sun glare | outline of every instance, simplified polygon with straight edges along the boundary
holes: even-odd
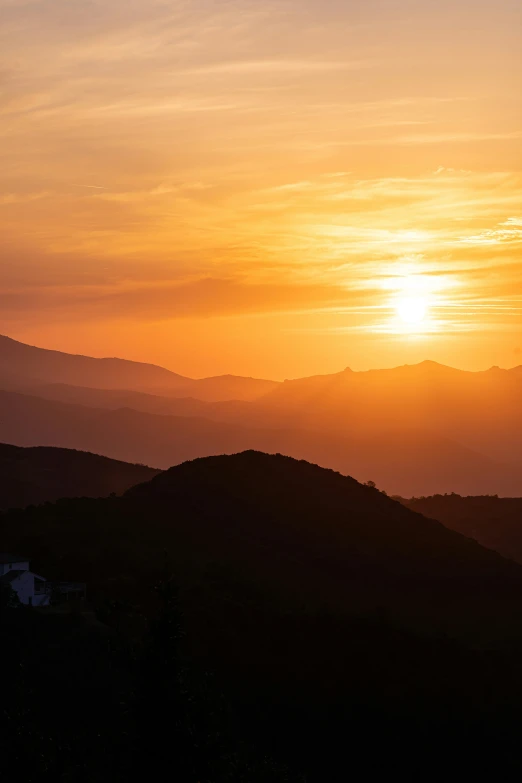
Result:
[[[425,297],[415,296],[403,296],[397,301],[396,310],[401,320],[406,324],[413,325],[421,324],[425,319],[427,312],[427,303]]]
[[[431,334],[440,331],[441,323],[436,315],[437,309],[445,298],[443,290],[449,286],[448,282],[440,276],[433,276],[412,271],[405,265],[399,274],[395,274],[384,281],[384,287],[393,292],[388,302],[390,316],[385,324],[381,324],[381,330],[388,333],[410,336]]]

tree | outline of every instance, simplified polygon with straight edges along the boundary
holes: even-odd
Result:
[[[178,602],[178,589],[172,577],[167,575],[153,587],[160,601],[159,611],[150,625],[143,647],[143,651],[138,666],[138,678],[136,699],[137,757],[137,766],[140,773],[150,772],[151,766],[155,769],[168,769],[171,765],[180,782],[199,779],[193,775],[193,744],[187,724],[186,699],[182,683],[179,647],[181,636],[181,615]]]
[[[0,609],[17,608],[21,606],[21,603],[18,596],[16,592],[9,583],[4,583],[0,582]]]

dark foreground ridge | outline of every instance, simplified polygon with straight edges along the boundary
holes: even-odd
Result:
[[[2,516],[0,530],[6,550],[25,553],[35,570],[53,580],[72,579],[86,582],[94,622],[73,632],[39,625],[26,632],[33,640],[54,638],[74,671],[64,665],[71,687],[61,713],[55,701],[53,732],[73,738],[59,757],[68,772],[81,757],[92,778],[118,780],[130,770],[118,761],[124,758],[134,772],[157,775],[167,762],[182,781],[344,781],[348,767],[356,777],[398,766],[403,772],[429,768],[463,772],[519,770],[518,738],[522,685],[519,662],[522,639],[522,567],[353,479],[288,457],[251,452],[200,459],[177,466],[126,492],[122,498],[67,500]],[[63,676],[34,645],[22,645],[25,677],[35,677],[43,717],[54,680]],[[6,703],[20,704],[11,693],[18,681],[5,677]],[[83,741],[74,733],[77,714],[88,727]],[[85,687],[88,671],[102,687]],[[50,745],[46,740],[41,754],[47,759]],[[112,640],[100,639],[104,627]],[[21,638],[14,628],[9,638]]]
[[[354,601],[354,585],[365,584],[365,595],[372,591],[384,601],[388,590],[409,592],[413,584],[441,596],[451,594],[452,601],[461,596],[521,587],[521,569],[471,540],[448,529],[438,522],[415,513],[376,489],[333,471],[287,457],[249,451],[237,455],[203,458],[182,464],[160,474],[151,481],[132,488],[124,496],[141,509],[149,508],[155,517],[169,524],[171,535],[198,535],[198,546],[212,545],[224,556],[245,562],[248,558],[253,568],[270,569],[271,579],[277,575],[303,590],[335,595],[340,591],[343,601]]]
[[[146,481],[156,475],[158,471],[142,465],[135,465],[110,459],[94,454],[75,450],[47,447],[23,448],[0,443],[0,510],[36,505],[66,497],[104,497],[114,493],[120,495],[135,484]]]

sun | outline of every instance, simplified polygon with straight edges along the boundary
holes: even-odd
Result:
[[[389,277],[384,279],[382,286],[390,292],[389,298],[383,306],[389,315],[387,321],[381,325],[382,331],[391,334],[402,335],[406,338],[425,336],[441,332],[444,327],[444,323],[438,315],[440,308],[448,304],[445,289],[449,287],[447,281],[438,276],[427,274],[411,269],[411,265],[404,265],[397,270],[393,269]]]
[[[404,323],[410,325],[417,325],[423,322],[427,314],[428,307],[426,298],[418,295],[406,295],[401,297],[397,300],[396,307],[397,314]]]

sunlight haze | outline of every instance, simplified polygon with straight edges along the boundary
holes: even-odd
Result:
[[[0,0],[0,288],[0,333],[35,345],[94,356],[114,355],[163,365],[191,377],[231,373],[274,379],[433,360],[467,369],[522,365],[522,6],[513,0],[417,2],[412,0],[320,3],[312,0],[167,2],[48,0]]]

